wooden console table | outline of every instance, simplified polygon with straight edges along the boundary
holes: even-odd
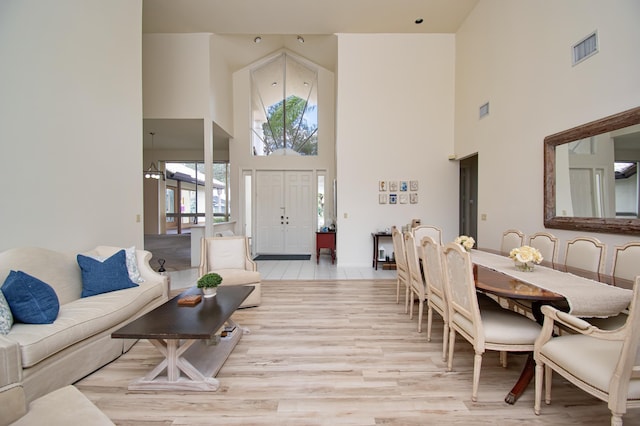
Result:
[[[319,263],[319,258],[321,249],[326,249],[330,250],[332,260],[332,264],[334,264],[336,257],[336,232],[322,232],[318,231],[316,234],[316,239],[317,263]]]
[[[378,258],[379,240],[380,238],[384,238],[386,237],[391,238],[393,234],[382,232],[383,233],[377,232],[379,233],[372,233],[373,243],[373,260],[372,265],[377,271],[378,267],[378,264],[382,264],[384,269],[395,269],[395,260],[386,261],[386,258],[382,260]]]

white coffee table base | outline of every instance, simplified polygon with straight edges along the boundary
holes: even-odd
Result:
[[[131,382],[128,389],[134,391],[158,390],[199,391],[216,391],[219,387],[219,382],[215,377],[230,354],[239,341],[245,330],[229,319],[226,324],[236,327],[229,337],[222,338],[214,343],[199,339],[148,339],[166,358],[143,378]]]

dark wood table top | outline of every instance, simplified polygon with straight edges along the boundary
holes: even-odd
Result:
[[[216,297],[202,298],[201,302],[194,306],[178,306],[178,299],[187,295],[200,294],[200,289],[193,287],[187,290],[158,307],[112,333],[112,338],[157,339],[207,339],[212,337],[217,331],[227,321],[254,289],[254,286],[225,286],[218,287]]]

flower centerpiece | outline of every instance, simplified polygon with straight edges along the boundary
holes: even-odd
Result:
[[[215,296],[217,292],[217,287],[222,283],[222,278],[219,274],[211,272],[204,275],[197,281],[197,287],[202,289],[205,298],[207,298]]]
[[[521,246],[521,247],[512,249],[510,252],[509,257],[515,261],[515,265],[518,270],[529,272],[534,270],[534,264],[539,264],[543,259],[542,255],[538,249],[528,246]]]
[[[472,249],[475,244],[475,240],[472,237],[464,235],[462,235],[457,237],[454,241],[456,243],[460,245],[468,252]]]

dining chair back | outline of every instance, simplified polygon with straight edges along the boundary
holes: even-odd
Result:
[[[421,225],[411,229],[415,242],[419,247],[424,236],[428,236],[432,238],[437,244],[442,245],[442,233],[441,229],[435,226],[429,225]]]
[[[548,405],[551,401],[552,371],[554,371],[584,391],[607,403],[611,414],[611,425],[621,426],[623,422],[622,418],[628,407],[640,407],[640,277],[636,277],[632,298],[626,323],[619,329],[612,331],[602,330],[583,320],[549,306],[543,306],[544,322],[543,328],[535,345],[534,357],[536,362],[535,375],[535,395],[534,410],[536,414],[540,415],[543,386],[545,391],[545,401]],[[573,333],[554,336],[554,325],[571,328]]]
[[[554,264],[557,263],[558,251],[558,238],[551,234],[547,232],[538,232],[529,236],[529,241],[528,245],[539,250],[542,256],[544,261],[550,262]]]
[[[510,251],[514,248],[520,247],[524,245],[525,237],[524,233],[516,229],[509,229],[505,231],[504,230],[501,242],[501,246],[500,250],[502,254],[508,255]]]
[[[630,242],[622,246],[615,247],[613,258],[612,276],[615,278],[620,278],[632,281],[635,280],[636,276],[640,275],[640,242]]]
[[[443,350],[442,355],[443,361],[446,360],[449,326],[449,314],[445,292],[442,262],[442,246],[429,236],[424,236],[420,243],[420,250],[427,290],[427,341],[431,341],[431,335],[433,316],[433,311],[437,312],[442,318],[444,323],[442,342]]]
[[[416,298],[419,304],[418,311],[418,332],[421,332],[422,328],[422,322],[424,307],[424,303],[426,300],[426,286],[424,282],[420,266],[417,247],[412,232],[404,232],[404,239],[405,247],[407,258],[408,274],[411,292],[410,299],[410,318],[413,318],[413,302]]]
[[[565,252],[564,265],[567,267],[572,267],[601,274],[604,273],[604,262],[606,251],[606,246],[596,238],[592,237],[577,237],[567,242]]]
[[[535,341],[540,331],[540,327],[536,322],[514,312],[504,309],[480,309],[477,296],[470,255],[459,244],[449,243],[444,248],[443,255],[444,259],[445,293],[448,300],[450,327],[448,347],[449,355],[447,366],[448,371],[452,371],[456,332],[473,345],[475,353],[472,392],[472,401],[477,401],[478,387],[483,353],[487,350],[523,352],[531,352]]]
[[[396,303],[399,303],[400,288],[404,287],[405,293],[405,313],[408,313],[408,309],[409,295],[410,291],[408,277],[408,268],[406,258],[406,253],[403,236],[397,227],[392,227],[392,238],[396,268],[397,281],[396,296]]]

